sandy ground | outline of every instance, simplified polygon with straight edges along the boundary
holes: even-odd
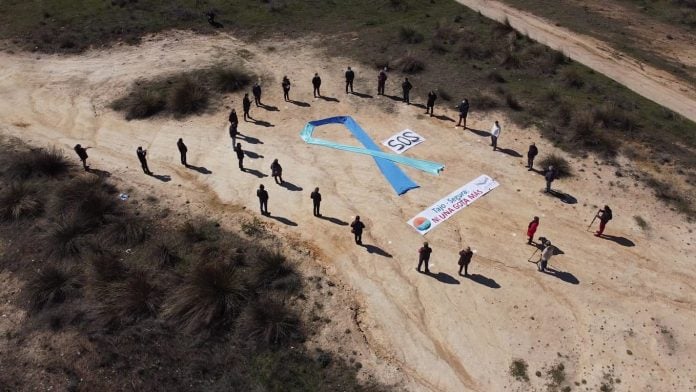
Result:
[[[683,80],[667,72],[641,62],[613,48],[609,44],[585,35],[574,33],[545,19],[494,0],[456,0],[460,3],[490,18],[501,22],[507,19],[514,28],[537,41],[562,52],[569,57],[603,74],[643,96],[696,122],[696,87],[691,83]],[[693,64],[696,39],[691,35],[684,37],[680,33],[677,45],[670,42],[670,57],[677,56],[684,64]],[[660,32],[652,31],[635,27],[639,34],[646,35],[646,41],[651,41],[655,44],[646,44],[646,48],[650,48],[666,39],[664,35],[657,40],[653,38]]]
[[[165,199],[184,198],[206,215],[222,217],[241,206],[256,212],[255,190],[261,182],[269,189],[271,218],[262,218],[283,236],[297,238],[316,248],[316,259],[335,280],[352,288],[361,306],[355,317],[374,354],[398,370],[405,386],[414,391],[454,391],[545,390],[550,382],[546,372],[551,365],[563,362],[567,380],[594,389],[614,378],[617,390],[664,391],[696,391],[696,319],[694,273],[694,226],[656,201],[651,192],[625,174],[617,178],[615,167],[597,164],[592,157],[573,161],[578,176],[556,182],[556,187],[578,199],[574,205],[541,194],[543,177],[524,169],[524,162],[513,151],[524,154],[529,143],[536,140],[542,155],[556,151],[533,129],[515,129],[496,113],[471,113],[469,123],[478,133],[455,128],[453,122],[422,116],[423,109],[380,97],[360,97],[343,93],[342,71],[349,64],[357,70],[356,91],[374,95],[374,72],[347,59],[328,58],[316,49],[318,43],[276,42],[249,46],[226,36],[199,37],[184,33],[171,33],[147,40],[139,47],[124,47],[72,57],[0,54],[0,131],[39,145],[54,144],[69,150],[75,143],[92,146],[90,161],[94,168],[105,170],[143,192],[151,192]],[[128,122],[105,106],[136,79],[208,65],[220,61],[243,61],[263,75],[264,101],[279,110],[252,109],[253,116],[273,126],[241,122],[240,132],[259,140],[241,143],[255,156],[244,161],[260,175],[268,175],[271,161],[277,157],[283,166],[287,188],[237,169],[226,128],[229,104],[241,111],[241,95],[228,96],[219,111],[181,121],[168,118]],[[439,177],[404,169],[422,187],[397,197],[370,158],[304,144],[298,135],[306,121],[340,114],[352,115],[377,142],[407,127],[428,139],[407,152],[408,156],[441,162],[447,167]],[[430,276],[416,273],[417,250],[424,238],[404,223],[423,209],[484,172],[502,185],[431,232],[426,238],[434,249]],[[535,249],[525,244],[526,225],[534,214],[542,218],[538,234],[549,238],[564,252],[550,261],[557,274],[540,274],[528,259]],[[607,230],[614,240],[594,238],[586,229],[597,207],[606,203],[612,206],[615,215]],[[179,166],[175,142],[181,136],[189,147],[189,162],[213,172],[205,175]],[[143,175],[134,153],[139,144],[149,149],[150,167],[156,174],[171,176],[167,182]],[[476,251],[468,279],[457,275],[457,252],[468,244]],[[346,224],[358,213],[366,223],[365,247],[355,246]],[[513,380],[507,370],[514,357],[529,363],[530,384]],[[485,132],[497,118],[504,128],[498,144],[509,153],[492,152]],[[332,221],[312,217],[309,193],[317,185],[325,198],[321,212]],[[303,106],[282,102],[280,81],[286,72],[294,84],[290,97],[310,105]],[[314,71],[321,73],[324,93],[337,101],[312,99],[310,81]],[[316,135],[354,144],[349,135],[338,128],[320,128]],[[641,231],[632,216],[642,216],[652,228]],[[436,107],[436,113],[454,117],[454,110]],[[388,93],[396,93],[395,74],[388,84]],[[631,162],[624,162],[623,173],[631,173]],[[384,381],[393,382],[393,374],[383,374]],[[423,93],[414,77],[415,94]]]

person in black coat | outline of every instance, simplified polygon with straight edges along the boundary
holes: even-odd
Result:
[[[460,267],[459,268],[459,273],[460,277],[462,274],[462,270],[464,270],[464,275],[462,276],[468,276],[468,265],[470,264],[473,254],[469,246],[467,248],[459,252],[459,257],[458,263]]]
[[[350,93],[353,93],[353,83],[355,76],[355,74],[351,67],[348,67],[346,73],[345,71],[346,87],[346,92],[347,94],[350,87]]]
[[[82,163],[85,171],[89,171],[89,166],[85,163],[88,158],[87,151],[85,151],[91,147],[82,147],[81,144],[76,144],[74,148],[74,149]]]
[[[321,97],[320,90],[321,83],[321,79],[318,74],[319,73],[315,73],[314,77],[312,79],[313,91],[314,97]]]
[[[459,112],[459,121],[457,125],[458,126],[462,125],[462,121],[463,123],[463,128],[466,129],[467,127],[466,122],[468,114],[469,108],[469,104],[468,99],[464,99],[457,107],[457,108]]]
[[[231,111],[228,119],[230,123],[229,130],[229,134],[232,140],[232,147],[235,148],[236,138],[238,134],[238,117],[235,109],[232,109]]]
[[[245,155],[243,150],[242,149],[241,143],[237,143],[237,144],[234,150],[236,154],[238,161],[239,170],[244,171],[243,163],[244,155]]]
[[[248,93],[245,93],[243,100],[243,104],[244,120],[247,121],[247,119],[253,119],[250,115],[251,101],[249,97],[248,98]]]
[[[188,167],[187,161],[186,158],[187,151],[187,147],[184,143],[182,138],[179,138],[177,142],[177,146],[180,153],[181,164],[187,167]]]
[[[256,193],[260,203],[260,211],[262,215],[270,215],[267,209],[267,205],[269,197],[268,192],[264,189],[264,185],[260,185],[259,188]]]
[[[277,184],[281,184],[281,186],[284,182],[282,178],[282,168],[278,161],[278,159],[274,159],[270,167],[272,176]]]
[[[313,203],[313,215],[318,217],[321,216],[320,209],[321,198],[321,194],[319,193],[319,189],[318,187],[311,193],[310,198],[312,199]]]
[[[387,73],[387,69],[385,66],[384,69],[380,70],[378,74],[378,95],[384,95],[386,82],[388,78]]]
[[[364,228],[365,230],[365,226],[360,220],[360,216],[356,216],[354,220],[351,224],[350,227],[351,227],[351,231],[354,235],[355,243],[361,245],[362,245],[362,236],[361,238]]]
[[[150,175],[154,174],[149,170],[149,168],[147,162],[147,150],[145,150],[140,146],[139,146],[136,151],[137,156],[141,164],[141,166],[145,174]]]
[[[409,99],[411,89],[413,87],[408,78],[405,78],[404,82],[402,84],[403,97],[403,101],[408,104],[410,104],[410,97]]]
[[[287,76],[284,76],[282,82],[282,86],[285,102],[290,101],[289,94],[290,89],[291,87],[291,83]]]
[[[428,242],[424,242],[423,246],[418,250],[419,256],[419,261],[417,269],[418,272],[422,272],[421,269],[422,265],[425,264],[425,274],[430,273],[429,268],[429,263],[430,255],[432,252],[432,248],[430,248]]]
[[[527,155],[527,157],[528,165],[527,163],[528,171],[532,171],[533,169],[533,163],[535,158],[538,154],[538,150],[534,142],[529,147]]]
[[[434,114],[434,105],[437,98],[437,93],[436,95],[435,91],[431,90],[428,94],[426,106],[426,114],[430,113],[431,118]]]
[[[256,82],[252,88],[252,93],[254,97],[255,100],[255,104],[257,107],[262,105],[261,100],[262,89],[258,82]]]

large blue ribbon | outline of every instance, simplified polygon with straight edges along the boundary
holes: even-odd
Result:
[[[440,171],[444,169],[444,165],[435,162],[411,158],[391,153],[382,152],[379,147],[361,127],[350,116],[338,116],[319,120],[311,121],[305,126],[300,135],[303,140],[307,143],[372,156],[381,171],[399,196],[410,190],[418,187],[395,163],[401,164],[433,174],[438,175]],[[316,127],[329,124],[343,124],[364,147],[350,146],[312,137],[312,133]]]

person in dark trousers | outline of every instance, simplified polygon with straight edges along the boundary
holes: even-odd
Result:
[[[529,147],[527,154],[527,162],[528,160],[527,168],[528,166],[528,171],[532,171],[533,169],[533,163],[535,158],[538,154],[538,150],[534,142]]]
[[[539,261],[537,262],[538,270],[541,272],[545,272],[549,261],[554,254],[554,249],[550,241],[543,242],[543,249]]]
[[[346,92],[347,94],[350,87],[350,93],[353,93],[353,83],[355,76],[355,74],[351,67],[348,67],[346,73],[345,71],[346,87]]]
[[[501,129],[501,128],[498,121],[496,120],[491,130],[491,146],[493,146],[493,151],[497,151],[497,142],[500,135]]]
[[[228,119],[230,124],[229,129],[229,134],[232,140],[232,147],[234,148],[236,142],[236,138],[238,134],[238,117],[235,109],[232,109],[229,115]]]
[[[534,235],[538,228],[540,222],[539,221],[539,217],[535,216],[531,222],[528,225],[527,235],[528,239],[527,244],[532,244]]]
[[[403,101],[408,104],[410,104],[410,92],[412,88],[413,87],[408,78],[405,78],[404,82],[402,84],[403,97]]]
[[[241,145],[241,143],[237,143],[236,147],[234,148],[238,161],[239,170],[244,171],[243,160],[245,155]]]
[[[314,77],[312,79],[313,91],[314,97],[321,97],[320,89],[321,83],[321,79],[318,74],[319,73],[315,73]]]
[[[430,113],[431,118],[434,114],[434,106],[435,102],[437,99],[437,94],[432,89],[428,94],[426,106],[426,114]]]
[[[468,114],[469,108],[469,104],[468,99],[464,99],[457,107],[457,108],[459,112],[459,121],[457,125],[458,126],[462,126],[465,130],[467,127],[466,122]]]
[[[269,197],[268,192],[265,190],[264,185],[260,185],[258,190],[257,190],[256,194],[259,200],[260,206],[260,211],[262,215],[270,215],[267,208],[267,205]]]
[[[354,235],[355,243],[361,245],[362,245],[362,235],[364,228],[365,230],[365,226],[360,220],[360,216],[356,216],[354,220],[351,224],[350,227],[351,227],[351,231]]]
[[[547,193],[551,192],[551,186],[552,182],[556,179],[556,171],[554,167],[553,166],[549,166],[544,175],[546,183],[546,186],[545,193]]]
[[[244,120],[246,121],[249,119],[254,119],[250,116],[251,102],[251,101],[249,97],[248,98],[248,93],[245,93],[243,100],[243,104]]]
[[[82,147],[81,144],[76,144],[74,148],[74,149],[82,163],[85,171],[89,171],[89,166],[85,163],[88,158],[87,151],[85,151],[91,147]]]
[[[186,158],[187,151],[187,147],[184,143],[182,138],[179,138],[177,142],[177,146],[180,153],[181,164],[185,166],[185,167],[189,167],[188,166]]]
[[[385,66],[383,69],[379,71],[378,76],[378,95],[384,95],[386,82],[388,77],[387,76],[387,69]]]
[[[321,216],[320,209],[321,198],[321,194],[319,193],[319,189],[318,187],[311,193],[310,198],[312,199],[313,203],[313,215],[319,217]]]
[[[612,211],[608,205],[605,205],[603,209],[600,209],[597,215],[597,216],[600,220],[600,224],[599,229],[595,234],[596,237],[601,237],[605,228],[606,224],[613,218],[612,213]]]
[[[284,182],[282,178],[282,168],[278,161],[278,159],[274,159],[270,167],[272,176],[277,184],[283,184]]]
[[[289,94],[291,83],[287,76],[284,76],[282,82],[282,86],[284,97],[284,99],[286,102],[290,101]]]
[[[418,250],[419,256],[419,260],[417,270],[418,272],[422,272],[421,269],[422,265],[425,264],[425,273],[430,273],[429,268],[429,263],[430,255],[432,252],[432,248],[430,248],[428,242],[424,242],[422,247]]]
[[[258,107],[262,105],[261,100],[262,89],[258,82],[257,82],[253,85],[252,89],[252,93],[254,97],[255,105]]]
[[[140,146],[136,149],[137,156],[141,164],[141,166],[145,174],[150,175],[154,174],[149,170],[147,162],[147,150],[145,150]]]
[[[473,254],[473,253],[470,247],[467,248],[459,252],[459,261],[458,259],[459,270],[458,274],[462,277],[462,268],[464,271],[464,276],[468,276],[468,265],[470,264]]]

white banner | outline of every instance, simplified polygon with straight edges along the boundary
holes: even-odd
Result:
[[[460,210],[466,207],[499,185],[497,182],[487,175],[482,175],[463,186],[420,213],[415,217],[408,221],[408,224],[415,228],[419,233],[424,235],[441,223],[448,219]]]
[[[382,144],[386,146],[391,149],[394,153],[400,154],[406,151],[412,147],[425,141],[424,138],[408,128],[398,133],[383,141]]]

